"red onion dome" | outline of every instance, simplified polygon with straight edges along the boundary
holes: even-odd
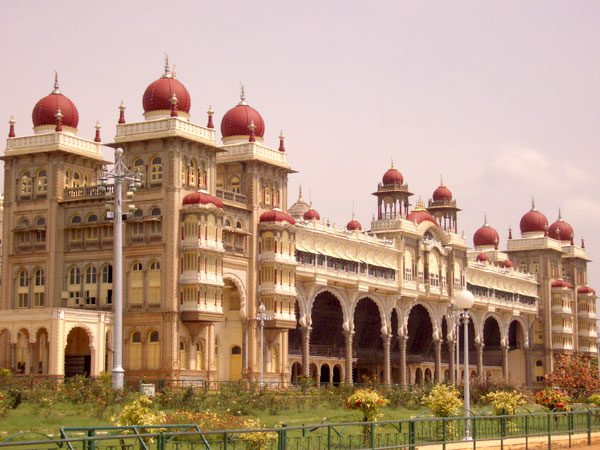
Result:
[[[503,261],[503,267],[508,269],[513,267],[513,264],[511,260],[509,259],[507,259]]]
[[[580,294],[588,294],[595,295],[596,291],[592,288],[586,285],[582,286],[581,286],[577,289],[577,293]]]
[[[250,123],[254,123],[254,137],[264,138],[265,124],[261,114],[245,102],[245,93],[242,86],[240,101],[237,105],[226,112],[221,121],[221,131],[223,138],[235,136],[249,136],[250,132],[249,128]]]
[[[318,212],[315,209],[311,208],[309,210],[305,212],[303,216],[304,220],[320,220],[320,216]]]
[[[475,247],[484,246],[492,246],[496,247],[499,242],[499,235],[497,231],[487,223],[487,216],[484,219],[484,225],[477,230],[476,231],[473,237],[473,242]]]
[[[217,197],[213,196],[209,194],[205,191],[198,191],[187,194],[183,199],[183,205],[195,205],[202,204],[206,205],[211,204],[219,208],[223,208],[223,204],[222,200]]]
[[[552,281],[551,286],[553,288],[571,288],[572,286],[570,283],[565,280],[559,278]]]
[[[451,201],[453,197],[451,191],[444,185],[443,180],[440,180],[440,184],[438,188],[437,187],[433,193],[432,197],[434,201]]]
[[[77,128],[79,119],[78,111],[74,103],[67,97],[60,92],[59,88],[58,77],[55,76],[54,90],[48,95],[39,100],[34,107],[32,113],[32,118],[33,126],[36,127],[47,125],[56,125],[57,121],[56,115],[58,110],[60,109],[62,116],[61,122],[63,127]]]
[[[558,220],[551,224],[548,228],[548,236],[551,238],[563,241],[570,241],[574,236],[574,232],[572,226],[567,222],[562,219],[560,210]]]
[[[523,215],[520,221],[520,227],[521,233],[534,232],[546,232],[548,224],[548,220],[544,214],[535,208],[535,204],[532,200],[532,209]]]
[[[289,214],[278,209],[274,209],[265,212],[260,216],[259,220],[261,223],[266,222],[287,222],[292,225],[296,223],[294,218]]]
[[[408,215],[406,219],[417,224],[419,224],[425,221],[428,221],[438,225],[436,220],[425,208],[421,200],[419,199],[415,208]]]
[[[346,228],[349,231],[356,231],[356,230],[360,231],[362,230],[362,226],[360,223],[360,222],[353,218],[350,222],[347,223]]]
[[[487,262],[488,260],[488,255],[482,252],[477,255],[476,260],[478,262]]]
[[[165,71],[162,77],[150,84],[146,89],[143,96],[143,104],[144,112],[148,113],[156,111],[170,111],[172,108],[172,99],[174,95],[177,97],[176,110],[182,112],[189,113],[191,106],[191,98],[189,93],[185,86],[176,78],[174,71],[169,70],[168,59],[165,65]]]
[[[382,178],[382,184],[385,185],[403,184],[403,177],[401,173],[397,169],[393,167],[393,162],[391,166],[385,173]]]

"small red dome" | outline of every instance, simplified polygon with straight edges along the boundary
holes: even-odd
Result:
[[[245,93],[243,87],[242,88],[240,103],[226,112],[221,121],[221,131],[223,138],[234,136],[250,136],[250,131],[248,127],[252,122],[255,126],[254,133],[255,137],[263,138],[265,130],[265,123],[260,113],[246,103],[245,98]]]
[[[521,233],[534,232],[546,232],[548,224],[546,216],[542,213],[536,209],[534,204],[532,204],[532,209],[523,215],[520,221],[520,227]]]
[[[391,168],[386,171],[382,178],[382,184],[384,185],[403,184],[403,177],[401,173],[396,169],[392,166]]]
[[[577,293],[580,294],[590,294],[595,295],[596,291],[592,288],[586,285],[587,286],[581,286],[577,289]]]
[[[303,216],[304,220],[320,220],[320,216],[318,212],[314,209],[312,208],[305,212]]]
[[[507,259],[503,261],[503,267],[505,268],[509,268],[513,267],[513,264],[511,260],[509,259]]]
[[[296,223],[293,217],[289,214],[280,210],[274,209],[262,213],[259,219],[260,222],[287,222],[292,225]]]
[[[476,258],[477,262],[486,262],[488,261],[488,257],[487,254],[483,253],[479,253]]]
[[[174,93],[177,98],[177,110],[182,112],[189,113],[191,106],[191,98],[189,93],[185,86],[177,79],[172,76],[168,71],[163,76],[149,85],[146,89],[143,96],[143,108],[145,113],[163,110],[171,110],[172,106],[171,101]]]
[[[572,286],[570,283],[562,279],[556,279],[552,281],[551,286],[553,288],[571,288]]]
[[[574,236],[574,232],[572,226],[561,218],[560,218],[548,227],[548,236],[551,238],[563,241],[570,241]]]
[[[451,201],[452,199],[452,193],[445,185],[441,184],[433,193],[432,197],[434,201]]]
[[[359,221],[355,220],[357,219],[352,219],[351,221],[347,223],[346,228],[347,230],[352,231],[358,230],[358,231],[362,230],[362,226]]]
[[[62,116],[61,125],[66,127],[77,128],[79,119],[78,111],[74,103],[60,92],[57,78],[55,78],[54,90],[48,95],[39,100],[33,108],[32,117],[33,127],[48,125],[56,125],[57,121],[56,116],[58,110],[60,109]]]
[[[410,221],[419,224],[425,221],[428,221],[438,225],[436,220],[427,210],[423,209],[416,209],[409,213],[406,219]]]
[[[492,246],[496,247],[499,242],[499,235],[497,231],[492,227],[488,225],[487,220],[483,226],[478,229],[475,233],[473,237],[473,242],[475,247],[482,246]]]
[[[208,204],[212,204],[219,208],[223,208],[223,204],[222,200],[217,197],[211,195],[206,192],[200,191],[187,194],[183,199],[183,205]]]

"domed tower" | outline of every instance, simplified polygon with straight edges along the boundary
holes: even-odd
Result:
[[[496,229],[490,226],[487,221],[487,216],[484,216],[484,225],[475,231],[473,238],[474,249],[482,251],[489,250],[497,250],[499,242],[499,235]]]
[[[65,133],[76,134],[79,120],[79,113],[74,103],[60,91],[58,79],[58,75],[55,72],[55,77],[54,88],[52,92],[38,101],[34,107],[32,113],[33,130],[35,134],[40,134],[58,131]]]
[[[171,69],[167,59],[166,59],[164,72],[162,76],[150,84],[146,89],[142,98],[145,120],[153,120],[166,118],[176,116],[188,120],[191,106],[191,97],[186,87],[176,78],[175,71]]]
[[[537,237],[541,237],[547,234],[548,227],[548,221],[546,217],[543,213],[536,209],[534,201],[532,199],[532,206],[530,210],[523,215],[520,221],[520,229],[522,238]]]
[[[392,161],[390,168],[383,174],[382,181],[378,185],[377,191],[372,194],[377,197],[378,203],[378,209],[377,220],[383,220],[395,219],[408,216],[409,198],[413,194],[408,191],[408,185],[404,183],[403,175],[395,168]]]
[[[263,118],[257,110],[247,104],[244,87],[242,85],[241,89],[240,100],[237,105],[226,112],[221,121],[221,131],[224,144],[230,144],[240,142],[247,142],[251,139],[262,144],[264,138],[265,128],[265,124]]]
[[[574,231],[572,226],[567,222],[563,220],[560,209],[559,210],[558,215],[558,219],[548,227],[548,237],[567,243],[574,244]]]
[[[304,216],[312,207],[303,199],[302,192],[302,185],[299,188],[299,193],[297,201],[289,207],[288,211],[292,217],[296,220],[302,220]]]
[[[460,209],[456,206],[456,202],[453,198],[452,192],[444,184],[441,178],[440,184],[435,190],[432,195],[432,197],[428,202],[428,210],[437,220],[440,225],[445,231],[457,233],[457,214]]]

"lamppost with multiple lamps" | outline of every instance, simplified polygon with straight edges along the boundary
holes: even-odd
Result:
[[[261,302],[259,305],[257,314],[256,318],[259,322],[260,332],[260,349],[259,356],[260,354],[259,364],[260,368],[259,377],[259,384],[262,388],[264,381],[264,326],[265,322],[268,318],[265,305]]]
[[[461,311],[460,316],[462,317],[464,330],[464,344],[463,348],[464,352],[464,404],[466,421],[465,424],[465,440],[471,440],[471,434],[470,430],[471,424],[470,417],[471,413],[470,394],[470,381],[469,358],[469,342],[468,335],[469,317],[468,310],[474,305],[474,296],[469,290],[462,290],[456,294],[454,306],[457,311]]]
[[[123,202],[122,191],[124,181],[129,181],[128,198],[132,197],[134,192],[141,187],[141,173],[128,170],[123,161],[123,149],[115,148],[115,161],[113,169],[109,171],[104,171],[99,180],[99,186],[100,192],[105,192],[108,184],[108,179],[112,179],[114,183],[113,198],[112,202],[114,207],[113,227],[114,263],[113,262],[114,304],[115,321],[114,332],[114,359],[112,373],[112,385],[115,390],[122,390],[124,386],[123,349],[123,312],[122,289],[122,262],[123,258],[122,247]]]

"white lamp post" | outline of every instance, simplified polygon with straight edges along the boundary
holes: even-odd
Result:
[[[260,361],[259,359],[260,371],[259,384],[262,388],[264,381],[264,323],[267,318],[266,309],[265,305],[261,302],[258,308],[257,319],[259,321],[260,331]]]
[[[131,181],[129,187],[130,197],[141,185],[141,174],[138,172],[132,172],[123,164],[123,151],[120,147],[115,150],[115,163],[112,171],[105,171],[99,180],[99,190],[105,193],[109,178],[113,179],[114,183],[113,201],[114,205],[114,223],[113,227],[114,259],[113,281],[114,285],[114,304],[115,320],[114,343],[114,363],[112,371],[112,385],[114,389],[122,390],[124,386],[124,370],[122,365],[123,327],[122,277],[122,262],[123,258],[122,249],[122,224],[123,220],[122,203],[123,203],[122,192],[123,180]]]
[[[464,332],[464,373],[464,402],[466,422],[465,425],[465,439],[467,440],[471,439],[470,426],[470,412],[471,407],[470,402],[470,379],[468,347],[468,329],[469,319],[468,310],[474,305],[474,297],[472,293],[467,290],[463,290],[458,292],[455,298],[455,309],[464,311],[462,313]]]

